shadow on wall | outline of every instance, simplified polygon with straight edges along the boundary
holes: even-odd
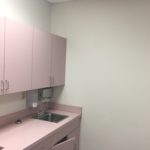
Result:
[[[51,101],[54,102],[59,103],[60,101],[60,97],[61,97],[64,90],[64,86],[60,86],[58,87],[54,87],[53,99],[52,97]]]
[[[0,116],[1,116],[14,112],[27,108],[26,107],[25,103],[26,105],[25,93],[21,92],[20,93],[16,93],[2,96],[0,96]]]

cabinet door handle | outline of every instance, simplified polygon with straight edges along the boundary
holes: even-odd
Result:
[[[5,80],[6,84],[6,89],[4,90],[8,90],[9,88],[9,81],[7,80]]]
[[[4,89],[4,82],[5,81],[1,80],[1,89],[2,93]]]

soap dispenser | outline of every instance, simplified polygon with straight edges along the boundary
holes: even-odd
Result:
[[[36,107],[38,106],[39,102],[39,97],[38,90],[30,90],[32,91],[27,91],[26,94],[26,101],[27,107],[37,108]]]

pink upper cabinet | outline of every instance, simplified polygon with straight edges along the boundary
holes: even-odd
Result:
[[[33,35],[33,27],[31,27],[27,25],[14,20],[6,19],[5,36],[5,93],[12,93],[22,91],[30,90],[31,88],[31,81],[32,63],[32,55]]]
[[[52,86],[57,86],[66,84],[65,83],[65,70],[66,54],[66,39],[53,34],[51,35],[52,41],[52,55],[51,70],[51,74]]]
[[[4,29],[5,19],[4,18],[0,16],[0,95],[4,94],[3,93],[3,88],[4,84],[3,80],[4,76],[3,78],[4,74]]]
[[[50,72],[51,54],[51,38],[50,33],[42,31],[42,30],[35,28],[34,32],[33,47],[33,64],[32,81],[32,89],[44,88],[45,87],[50,87]]]

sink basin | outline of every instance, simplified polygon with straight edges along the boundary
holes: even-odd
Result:
[[[51,122],[57,123],[63,120],[69,116],[59,114],[46,112],[43,112],[41,113],[36,114],[33,118],[36,119],[43,120]]]

